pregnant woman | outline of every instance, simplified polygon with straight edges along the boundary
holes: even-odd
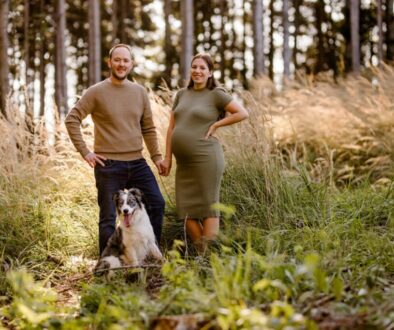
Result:
[[[190,73],[190,80],[187,87],[178,91],[175,98],[167,134],[165,159],[162,164],[164,168],[163,175],[167,176],[171,169],[172,153],[175,157],[177,165],[175,182],[176,206],[179,219],[183,219],[186,223],[186,231],[200,252],[205,251],[207,241],[214,240],[219,231],[219,212],[211,209],[212,204],[219,202],[220,186],[224,168],[224,160],[222,148],[214,133],[219,127],[233,124],[248,118],[248,112],[227,93],[223,88],[219,87],[213,76],[213,62],[209,54],[198,54],[192,59]]]

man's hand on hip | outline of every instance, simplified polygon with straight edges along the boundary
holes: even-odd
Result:
[[[96,154],[93,152],[89,152],[84,158],[87,163],[93,168],[98,164],[102,165],[100,166],[105,166],[104,162],[102,162],[106,160],[106,157]]]

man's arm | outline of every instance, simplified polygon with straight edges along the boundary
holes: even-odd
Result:
[[[160,153],[156,129],[153,119],[153,116],[148,96],[144,90],[144,109],[143,114],[141,120],[141,130],[145,143],[150,154],[151,158],[157,167],[160,174],[162,173],[162,168],[161,164],[162,160],[162,154]]]

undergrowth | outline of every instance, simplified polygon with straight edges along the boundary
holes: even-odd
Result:
[[[36,123],[32,131],[30,121],[15,111],[11,121],[1,120],[0,157],[6,161],[0,164],[0,318],[4,327],[27,329],[87,329],[137,329],[153,327],[165,316],[193,315],[200,329],[311,329],[335,327],[346,329],[369,328],[394,329],[394,211],[393,156],[391,146],[392,126],[382,124],[392,120],[392,99],[383,83],[394,77],[389,68],[375,74],[382,81],[377,91],[367,80],[344,82],[340,89],[324,81],[289,87],[281,94],[258,94],[263,90],[258,88],[251,94],[244,94],[251,116],[249,121],[221,132],[227,163],[222,185],[222,204],[216,206],[222,211],[221,234],[216,245],[203,258],[195,257],[192,246],[176,239],[184,239],[183,224],[176,220],[173,202],[173,177],[158,179],[167,199],[166,217],[162,245],[167,259],[160,271],[140,270],[136,273],[118,272],[112,284],[90,276],[92,266],[97,258],[97,216],[96,193],[91,169],[81,160],[65,137],[61,124],[51,144],[41,123]],[[154,105],[162,145],[168,112],[166,106],[158,101]],[[323,110],[335,117],[323,123],[316,120],[316,114]],[[345,120],[344,111],[350,111],[359,121]],[[371,121],[372,105],[377,105],[380,114]],[[75,299],[64,302],[65,293],[72,291]],[[344,102],[350,95],[354,98],[351,106]],[[285,123],[290,120],[292,128],[287,130]],[[288,105],[281,116],[279,108]],[[340,112],[331,111],[341,104]],[[312,117],[315,126],[308,126]],[[369,131],[368,139],[361,137]]]

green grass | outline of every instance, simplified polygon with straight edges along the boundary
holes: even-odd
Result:
[[[175,218],[173,176],[159,180],[168,200],[162,242],[166,260],[161,270],[149,270],[118,272],[112,284],[105,284],[103,279],[88,276],[97,256],[98,212],[93,172],[73,151],[72,146],[60,137],[53,148],[45,144],[14,146],[8,141],[24,141],[27,133],[18,125],[13,126],[0,120],[0,128],[9,139],[0,139],[0,156],[11,161],[0,165],[0,319],[4,327],[20,329],[124,329],[147,329],[158,316],[193,314],[203,319],[201,326],[228,329],[315,329],[329,325],[344,329],[394,329],[394,200],[392,138],[392,121],[391,90],[387,89],[380,97],[379,116],[374,118],[374,107],[361,108],[375,95],[365,80],[357,82],[343,82],[343,86],[307,86],[301,90],[285,90],[283,96],[246,100],[252,111],[250,121],[222,133],[227,164],[222,186],[222,205],[215,206],[222,210],[221,235],[205,258],[197,258],[193,248],[182,243],[184,232],[183,224]],[[275,140],[271,135],[271,127],[265,117],[268,109],[279,111],[285,103],[293,122],[294,136],[285,131]],[[355,114],[367,112],[368,118],[359,129],[347,114],[348,110]],[[329,119],[319,126],[316,119],[324,108],[331,104]],[[354,96],[355,105],[349,110],[345,102],[352,87],[361,89]],[[393,75],[388,70],[380,79],[392,85]],[[301,103],[311,112],[299,111]],[[366,130],[372,134],[367,140],[363,134]],[[168,115],[157,114],[156,118],[166,119]],[[324,95],[322,100],[310,95]],[[333,111],[339,104],[341,112]],[[153,111],[166,110],[160,106]]]
[[[338,189],[312,181],[302,167],[293,172],[285,171],[273,161],[263,164],[249,160],[240,165],[239,159],[228,159],[227,170],[223,183],[223,202],[236,208],[225,207],[220,242],[206,259],[184,258],[184,247],[180,244],[166,251],[167,261],[162,269],[163,285],[149,295],[144,288],[149,286],[149,271],[141,274],[137,282],[129,283],[124,275],[118,274],[113,285],[106,285],[101,279],[83,280],[74,288],[81,296],[80,303],[70,307],[58,306],[52,288],[42,297],[23,289],[24,286],[40,291],[49,283],[56,285],[72,275],[88,271],[86,263],[75,268],[69,261],[71,256],[96,257],[97,206],[91,173],[77,162],[70,167],[65,166],[52,172],[45,171],[39,175],[2,179],[6,192],[1,200],[0,225],[2,253],[2,264],[7,263],[15,271],[1,276],[1,291],[6,300],[2,312],[10,324],[22,328],[59,327],[64,329],[85,327],[92,324],[104,330],[112,325],[133,329],[146,328],[157,315],[175,315],[201,313],[208,324],[219,325],[224,329],[259,328],[282,329],[286,326],[302,329],[314,329],[319,307],[313,307],[322,299],[327,298],[324,308],[331,313],[356,320],[366,313],[364,325],[380,327],[386,324],[393,325],[394,317],[389,312],[393,306],[394,270],[392,261],[394,257],[394,197],[392,187],[376,189],[367,183],[354,188]],[[169,248],[174,237],[182,237],[183,229],[169,208],[164,240]],[[23,267],[37,279],[45,282],[32,284],[31,276],[20,271]]]

